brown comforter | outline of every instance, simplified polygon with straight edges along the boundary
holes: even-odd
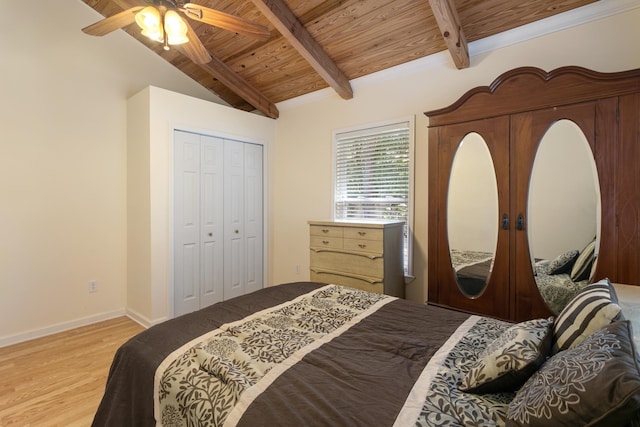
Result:
[[[243,413],[238,426],[295,426],[308,425],[381,426],[393,424],[415,382],[432,356],[469,315],[398,299],[386,304],[345,331],[306,355],[274,380],[265,392],[257,396]],[[210,331],[218,329],[221,325],[242,319],[255,312],[277,305],[323,286],[315,283],[302,282],[271,287],[200,310],[153,327],[128,341],[117,352],[110,371],[104,396],[93,421],[93,426],[152,426],[156,424],[154,417],[154,373],[162,361],[176,349]]]

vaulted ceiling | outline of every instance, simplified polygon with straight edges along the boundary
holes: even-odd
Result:
[[[193,0],[194,4],[241,17],[266,27],[269,31],[263,39],[215,27],[194,19],[186,19],[211,58],[207,63],[197,64],[188,56],[192,43],[163,50],[163,44],[145,38],[135,23],[124,25],[123,30],[232,106],[245,111],[256,110],[269,117],[278,118],[276,103],[328,87],[345,99],[353,97],[350,80],[445,50],[451,54],[452,65],[462,69],[470,66],[467,43],[591,3],[596,0],[301,0]],[[139,0],[82,0],[106,18],[137,6],[165,3],[168,7],[183,6],[183,1]]]

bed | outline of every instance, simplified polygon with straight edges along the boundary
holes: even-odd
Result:
[[[340,286],[301,281],[267,288],[159,324],[132,338],[117,351],[110,370],[103,398],[94,419],[93,426],[298,426],[307,425],[348,426],[537,425],[548,425],[548,416],[561,417],[568,407],[574,425],[588,425],[587,421],[597,420],[605,425],[625,425],[637,415],[640,404],[640,381],[629,322],[622,319],[613,289],[606,283],[583,294],[595,293],[608,301],[604,315],[598,314],[597,331],[576,342],[572,328],[579,313],[562,314],[556,319],[536,319],[516,324]],[[541,403],[540,396],[550,395],[539,386],[550,378],[559,382],[558,368],[567,372],[586,363],[594,369],[582,378],[570,373],[571,381],[552,389],[556,400]],[[609,393],[597,397],[596,410],[588,391],[601,389],[605,377]],[[504,359],[516,349],[518,357]]]

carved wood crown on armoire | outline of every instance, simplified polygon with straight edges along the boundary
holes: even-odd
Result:
[[[449,107],[424,113],[429,117],[428,303],[515,321],[544,317],[556,314],[542,296],[537,279],[546,251],[554,257],[553,244],[557,251],[573,237],[550,231],[569,213],[567,229],[593,214],[593,228],[582,232],[582,239],[592,240],[593,262],[586,277],[587,282],[608,278],[613,282],[640,285],[640,69],[613,73],[602,73],[575,66],[567,66],[548,72],[532,67],[517,68],[501,75],[491,85],[472,89]],[[591,159],[597,208],[585,214],[580,202],[567,202],[578,192],[568,189],[578,162],[570,158],[561,161],[560,165],[534,172],[542,152],[542,142],[557,122],[569,123],[583,136],[585,151]],[[479,136],[493,170],[488,179],[494,181],[495,206],[490,208],[491,218],[484,221],[480,207],[460,208],[453,199],[454,169],[462,143],[470,133]],[[475,227],[491,235],[486,281],[478,290],[464,289],[451,252],[461,246],[481,254],[482,238],[473,243],[473,224],[483,220],[487,226]],[[533,183],[533,175],[545,177],[553,172],[559,174],[548,190],[539,190]],[[567,194],[548,203],[539,202],[552,193]],[[567,142],[545,142],[545,148],[558,149]],[[568,257],[587,248],[575,247],[579,251],[569,251],[562,256]],[[560,161],[561,154],[549,155],[552,160]],[[541,221],[545,215],[552,219],[546,224]],[[573,278],[574,271],[568,270],[567,277]]]

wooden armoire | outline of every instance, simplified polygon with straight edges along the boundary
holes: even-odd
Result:
[[[428,303],[516,321],[553,315],[540,295],[535,281],[527,229],[527,214],[531,173],[539,143],[552,124],[563,119],[576,123],[585,136],[593,156],[599,186],[600,202],[598,247],[593,279],[608,277],[613,282],[640,285],[640,70],[611,73],[602,73],[575,66],[568,66],[548,72],[532,67],[517,68],[501,75],[491,85],[472,89],[449,107],[424,113],[429,117],[429,184]],[[453,160],[457,149],[464,137],[471,132],[480,134],[487,146],[495,172],[497,192],[497,236],[492,268],[483,292],[470,298],[460,290],[452,265],[447,228],[447,201]]]

